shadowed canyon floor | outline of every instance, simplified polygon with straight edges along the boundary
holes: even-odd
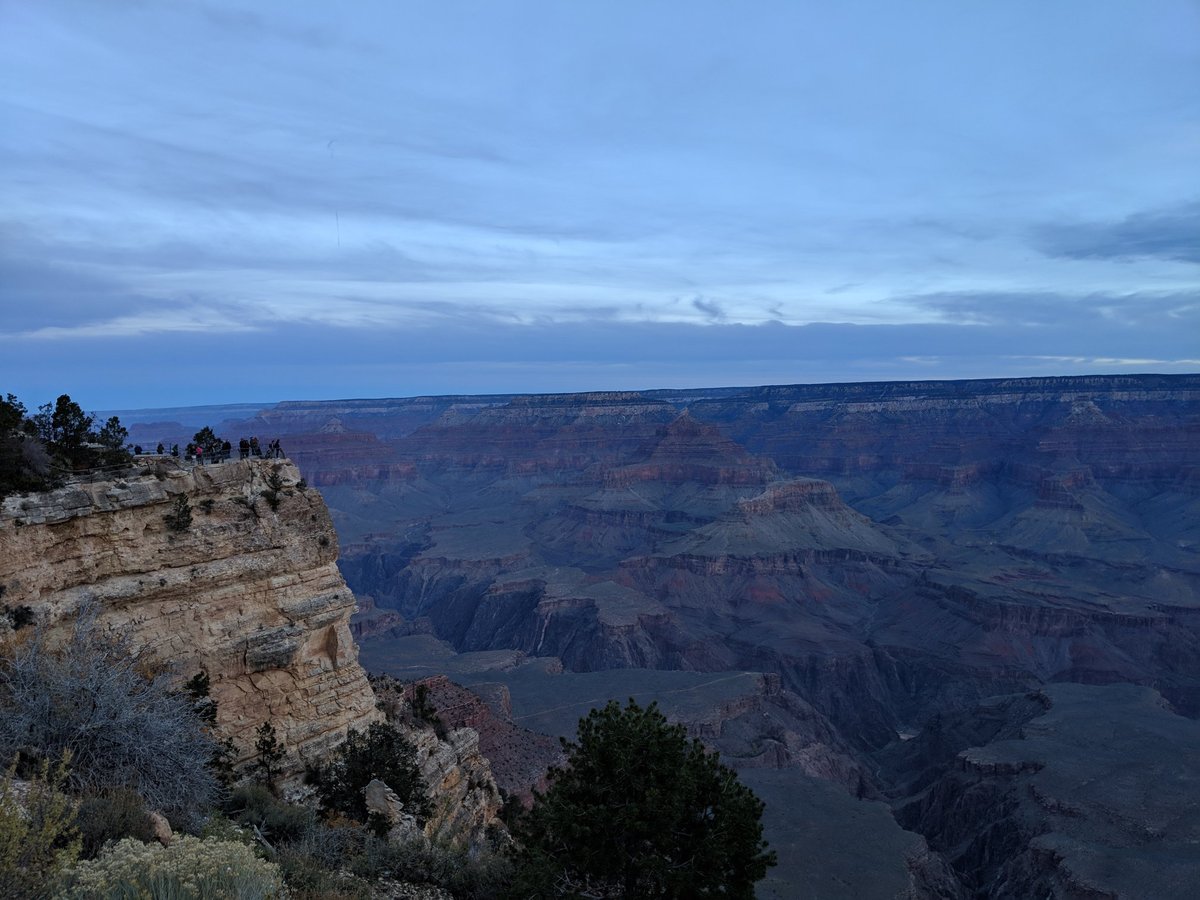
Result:
[[[820,798],[785,799],[814,775],[841,787],[850,824],[884,800],[940,854],[928,855],[885,816],[900,881],[847,887],[844,896],[890,896],[903,889],[935,896],[1021,896],[1026,887],[1062,896],[1137,896],[1113,869],[1126,852],[1200,877],[1199,846],[1164,836],[1132,844],[1132,831],[1100,839],[1086,807],[1076,832],[1013,811],[1037,785],[995,785],[989,805],[954,801],[972,747],[1018,740],[1052,761],[1088,734],[1090,716],[1115,707],[1099,687],[1067,696],[1046,684],[1138,685],[1167,704],[1145,714],[1189,723],[1200,707],[1200,376],[1121,376],[989,381],[830,385],[546,396],[460,397],[280,404],[219,431],[282,437],[285,449],[326,498],[343,544],[341,571],[366,608],[356,624],[368,668],[504,685],[516,725],[567,732],[589,703],[613,696],[654,697],[761,783],[779,846],[805,829],[781,815]],[[1137,751],[1196,758],[1195,730],[1173,726]],[[1060,741],[1025,739],[1036,714],[1061,716]],[[798,885],[810,860],[796,841],[778,872]],[[134,433],[143,444],[171,438],[161,423]],[[812,896],[837,896],[834,872]],[[1140,802],[1170,809],[1150,785]],[[695,696],[698,712],[669,704]],[[1157,728],[1129,707],[1129,722]],[[1114,778],[1100,762],[1089,777]],[[1018,778],[989,771],[972,779]]]

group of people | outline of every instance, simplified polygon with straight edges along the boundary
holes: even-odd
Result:
[[[284,458],[279,438],[268,442],[266,453],[263,452],[258,437],[240,438],[238,447],[240,459],[257,458]],[[202,444],[189,444],[185,455],[188,460],[193,459],[200,463],[214,463],[229,460],[232,454],[232,446],[230,441],[226,440],[207,452]],[[179,444],[172,445],[169,450],[160,441],[155,452],[160,455],[180,456]],[[144,450],[138,445],[133,448],[134,455],[142,455]]]
[[[258,438],[255,436],[248,439],[244,437],[239,440],[239,452],[241,460],[252,457],[260,458],[264,456]],[[283,458],[284,454],[281,448],[279,438],[269,442],[267,447],[266,458]]]
[[[199,444],[195,445],[194,450],[194,455],[197,462],[203,463],[206,461],[215,463],[227,460],[231,457],[232,444],[226,439],[218,448],[212,451],[206,456],[204,450],[204,446]]]

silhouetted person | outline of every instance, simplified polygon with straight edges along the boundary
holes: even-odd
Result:
[[[158,455],[164,455],[164,447],[163,443],[159,442],[157,446],[157,450],[156,451]]]
[[[222,447],[222,460],[225,461],[231,459],[232,446],[229,440],[224,440]]]
[[[260,445],[257,436],[252,436],[250,439],[250,447],[251,453],[254,457],[259,458],[262,456]]]
[[[241,459],[248,459],[250,454],[250,442],[244,437],[239,440],[239,453]]]

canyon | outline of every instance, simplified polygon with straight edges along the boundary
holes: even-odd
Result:
[[[368,669],[405,677],[445,675],[476,690],[494,713],[514,726],[568,736],[579,714],[611,697],[654,698],[763,790],[772,840],[787,848],[779,897],[817,877],[817,896],[1012,896],[1043,889],[1055,896],[1136,896],[1103,860],[1163,854],[1163,871],[1200,873],[1186,808],[1146,841],[1101,826],[1114,815],[1138,821],[1137,804],[1169,811],[1168,782],[1118,794],[1109,804],[1079,802],[1071,829],[1059,829],[1065,813],[1022,805],[1040,772],[1067,771],[1081,783],[1114,778],[1110,764],[1070,749],[1111,713],[1171,736],[1168,742],[1136,742],[1137,754],[1191,760],[1174,776],[1183,784],[1195,774],[1196,734],[1186,726],[1200,711],[1200,376],[1095,377],[796,386],[525,396],[453,397],[282,403],[218,426],[228,436],[278,437],[303,476],[325,497],[343,548],[339,565],[361,608],[354,625]],[[865,828],[890,856],[866,864],[888,877],[870,886],[854,880],[864,861],[804,850]],[[131,426],[144,444],[186,433],[194,422]],[[999,745],[1034,762],[979,767]],[[824,832],[794,811],[806,804],[822,811]],[[1056,717],[1055,740],[1034,735],[1045,716]],[[1130,686],[1142,691],[1136,704],[1112,701]],[[1072,804],[1061,786],[1053,803]]]

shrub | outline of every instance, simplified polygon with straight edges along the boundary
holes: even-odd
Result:
[[[15,786],[15,761],[0,783],[0,895],[10,900],[42,896],[43,887],[56,873],[75,860],[81,847],[74,825],[76,804],[59,790],[66,779],[69,756],[65,754],[55,767],[45,760],[22,797]]]
[[[14,492],[45,490],[52,487],[55,481],[51,474],[49,455],[43,442],[30,432],[36,429],[35,423],[27,417],[26,407],[10,392],[6,398],[0,395],[0,499]]]
[[[465,900],[487,900],[501,895],[508,886],[512,872],[511,863],[504,857],[494,853],[484,852],[473,855],[463,848],[428,843],[420,840],[395,843],[371,836],[365,844],[363,853],[352,865],[353,873],[372,880],[388,878],[409,882],[436,885]]]
[[[434,728],[436,734],[442,739],[446,736],[447,730],[435,707],[429,699],[429,687],[422,682],[415,685],[412,706],[412,712],[415,720],[429,725]]]
[[[191,526],[193,519],[190,504],[186,495],[180,494],[174,498],[171,512],[162,516],[171,532],[179,533],[185,532]]]
[[[397,794],[407,809],[419,818],[429,817],[431,808],[420,772],[416,765],[414,748],[395,726],[384,723],[372,723],[366,731],[351,731],[329,764],[317,771],[317,789],[325,806],[359,821],[366,821],[367,813],[363,791],[372,778],[381,780]]]
[[[196,713],[202,720],[210,725],[215,723],[217,710],[216,703],[210,696],[210,678],[206,671],[202,670],[183,684],[183,691],[190,699]]]
[[[146,842],[154,839],[154,829],[142,799],[136,792],[123,788],[116,788],[97,795],[86,797],[80,801],[76,821],[82,842],[82,854],[84,858],[94,858],[106,844],[129,837]]]
[[[107,849],[96,860],[80,863],[65,872],[58,895],[64,898],[127,897],[186,898],[221,900],[261,900],[278,896],[281,889],[279,866],[260,859],[245,844],[185,836],[179,837],[168,847],[126,839]]]
[[[33,624],[36,620],[36,615],[31,607],[27,605],[18,605],[4,608],[2,615],[8,619],[10,626],[13,630],[19,630]]]
[[[185,816],[211,805],[216,795],[216,782],[208,767],[216,748],[188,698],[172,691],[168,674],[156,669],[147,654],[133,652],[127,638],[103,631],[96,625],[94,608],[81,613],[61,644],[52,645],[41,627],[0,664],[0,759],[20,754],[27,760],[56,759],[69,752],[72,763],[67,784],[80,793],[98,793],[121,786],[138,792],[151,808]]]
[[[363,879],[339,871],[345,858],[339,858],[331,861],[311,852],[307,842],[302,841],[289,844],[279,849],[276,857],[291,900],[368,900],[373,896],[370,887]]]
[[[225,805],[226,811],[232,820],[240,824],[255,826],[264,837],[273,843],[299,839],[315,826],[315,816],[312,810],[303,806],[288,803],[276,797],[267,787],[260,785],[247,785],[234,789]]]

